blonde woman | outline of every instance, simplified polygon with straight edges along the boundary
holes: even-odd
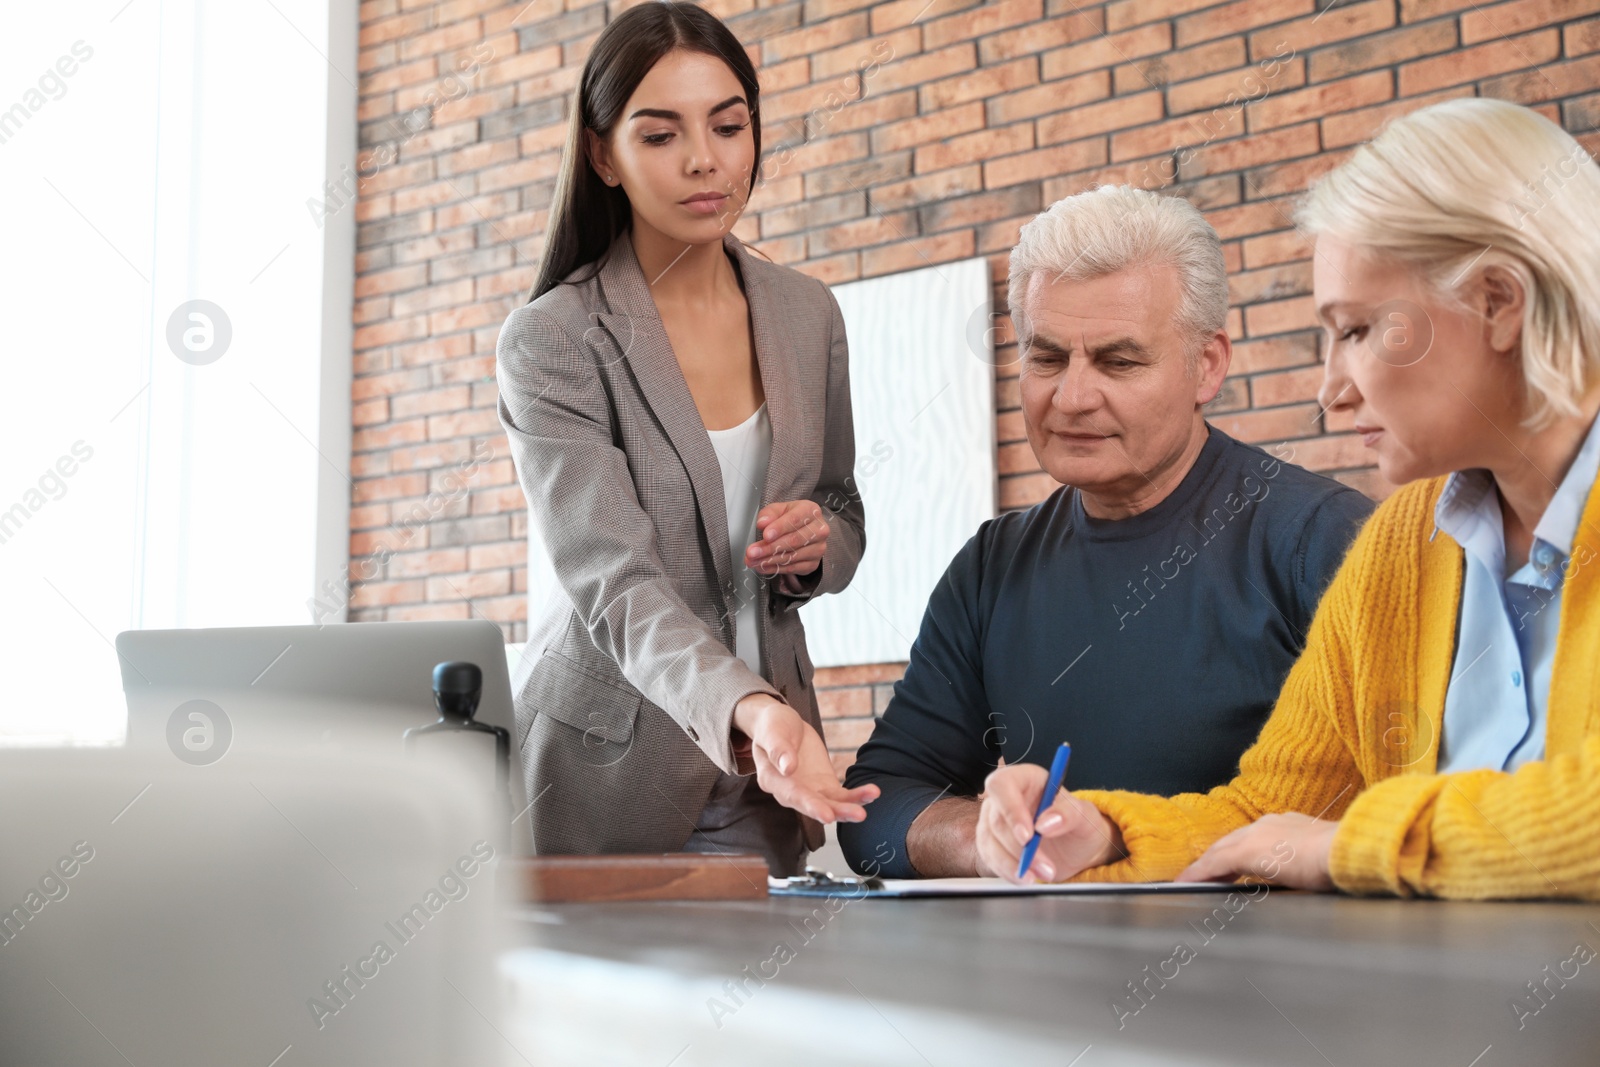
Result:
[[[1301,226],[1315,238],[1314,299],[1328,341],[1322,403],[1350,417],[1388,480],[1404,484],[1367,523],[1318,610],[1306,644],[1261,735],[1228,785],[1171,799],[1121,792],[1061,793],[1036,825],[1045,840],[1029,879],[1145,880],[1261,878],[1299,888],[1462,898],[1600,897],[1600,522],[1600,497],[1590,492],[1600,470],[1600,255],[1600,170],[1571,136],[1533,111],[1489,98],[1437,104],[1398,120],[1315,187],[1300,211]],[[978,836],[992,866],[1013,871],[1043,787],[1044,769],[1017,765],[990,776]]]

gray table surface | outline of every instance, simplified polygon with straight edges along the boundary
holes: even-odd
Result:
[[[1364,899],[1258,889],[1254,901],[1212,895],[837,901],[774,898],[759,902],[545,906],[520,913],[525,943],[504,957],[515,993],[513,1042],[535,1062],[631,1063],[678,1067],[727,1063],[902,1063],[934,1066],[1014,1060],[1084,1067],[1117,1064],[1391,1064],[1482,1067],[1600,1063],[1600,917],[1600,906],[1563,903],[1469,903]],[[1533,999],[1529,982],[1546,982],[1543,999]],[[1134,999],[1129,983],[1144,983],[1146,1000]]]

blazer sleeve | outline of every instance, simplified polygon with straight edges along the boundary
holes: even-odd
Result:
[[[823,558],[815,571],[798,577],[799,593],[786,593],[776,581],[771,586],[785,610],[793,610],[817,594],[841,592],[852,579],[865,549],[864,505],[854,479],[855,443],[849,380],[848,349],[844,319],[836,298],[825,284],[819,281],[831,312],[830,345],[827,380],[824,452],[818,484],[809,498],[819,503],[830,530]]]
[[[737,773],[730,740],[733,706],[745,695],[763,691],[782,701],[776,689],[731,652],[677,592],[658,551],[655,525],[638,500],[626,455],[612,440],[610,399],[590,346],[575,341],[548,315],[527,305],[514,310],[501,332],[497,348],[498,409],[532,519],[549,552],[556,575],[595,644],[616,663],[626,680],[675,719],[703,752],[724,772]]]

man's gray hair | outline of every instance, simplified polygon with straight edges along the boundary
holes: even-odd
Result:
[[[1190,344],[1190,360],[1216,332],[1225,328],[1228,305],[1228,282],[1220,238],[1196,207],[1184,199],[1125,185],[1100,186],[1057,201],[1022,227],[1019,242],[1010,255],[1008,305],[1015,320],[1034,273],[1075,280],[1094,278],[1144,264],[1169,263],[1176,269],[1181,289],[1174,324]]]

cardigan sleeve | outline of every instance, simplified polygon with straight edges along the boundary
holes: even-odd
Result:
[[[1204,793],[1182,794],[1169,798],[1119,791],[1082,791],[1074,794],[1091,802],[1120,828],[1126,854],[1121,860],[1082,872],[1074,880],[1128,882],[1170,880],[1220,838],[1268,813],[1297,812],[1324,818],[1339,819],[1362,786],[1362,775],[1352,752],[1348,724],[1353,716],[1351,628],[1357,621],[1358,592],[1366,579],[1363,565],[1373,541],[1373,523],[1368,523],[1334,578],[1313,619],[1304,650],[1289,673],[1273,711],[1255,743],[1242,755],[1239,772],[1230,782]]]
[[[1404,775],[1375,784],[1354,801],[1335,834],[1330,865],[1334,883],[1347,892],[1430,896],[1465,899],[1552,898],[1600,899],[1600,854],[1594,847],[1594,827],[1600,823],[1600,737],[1585,738],[1579,751],[1525,764],[1513,772],[1478,770],[1451,774]]]

